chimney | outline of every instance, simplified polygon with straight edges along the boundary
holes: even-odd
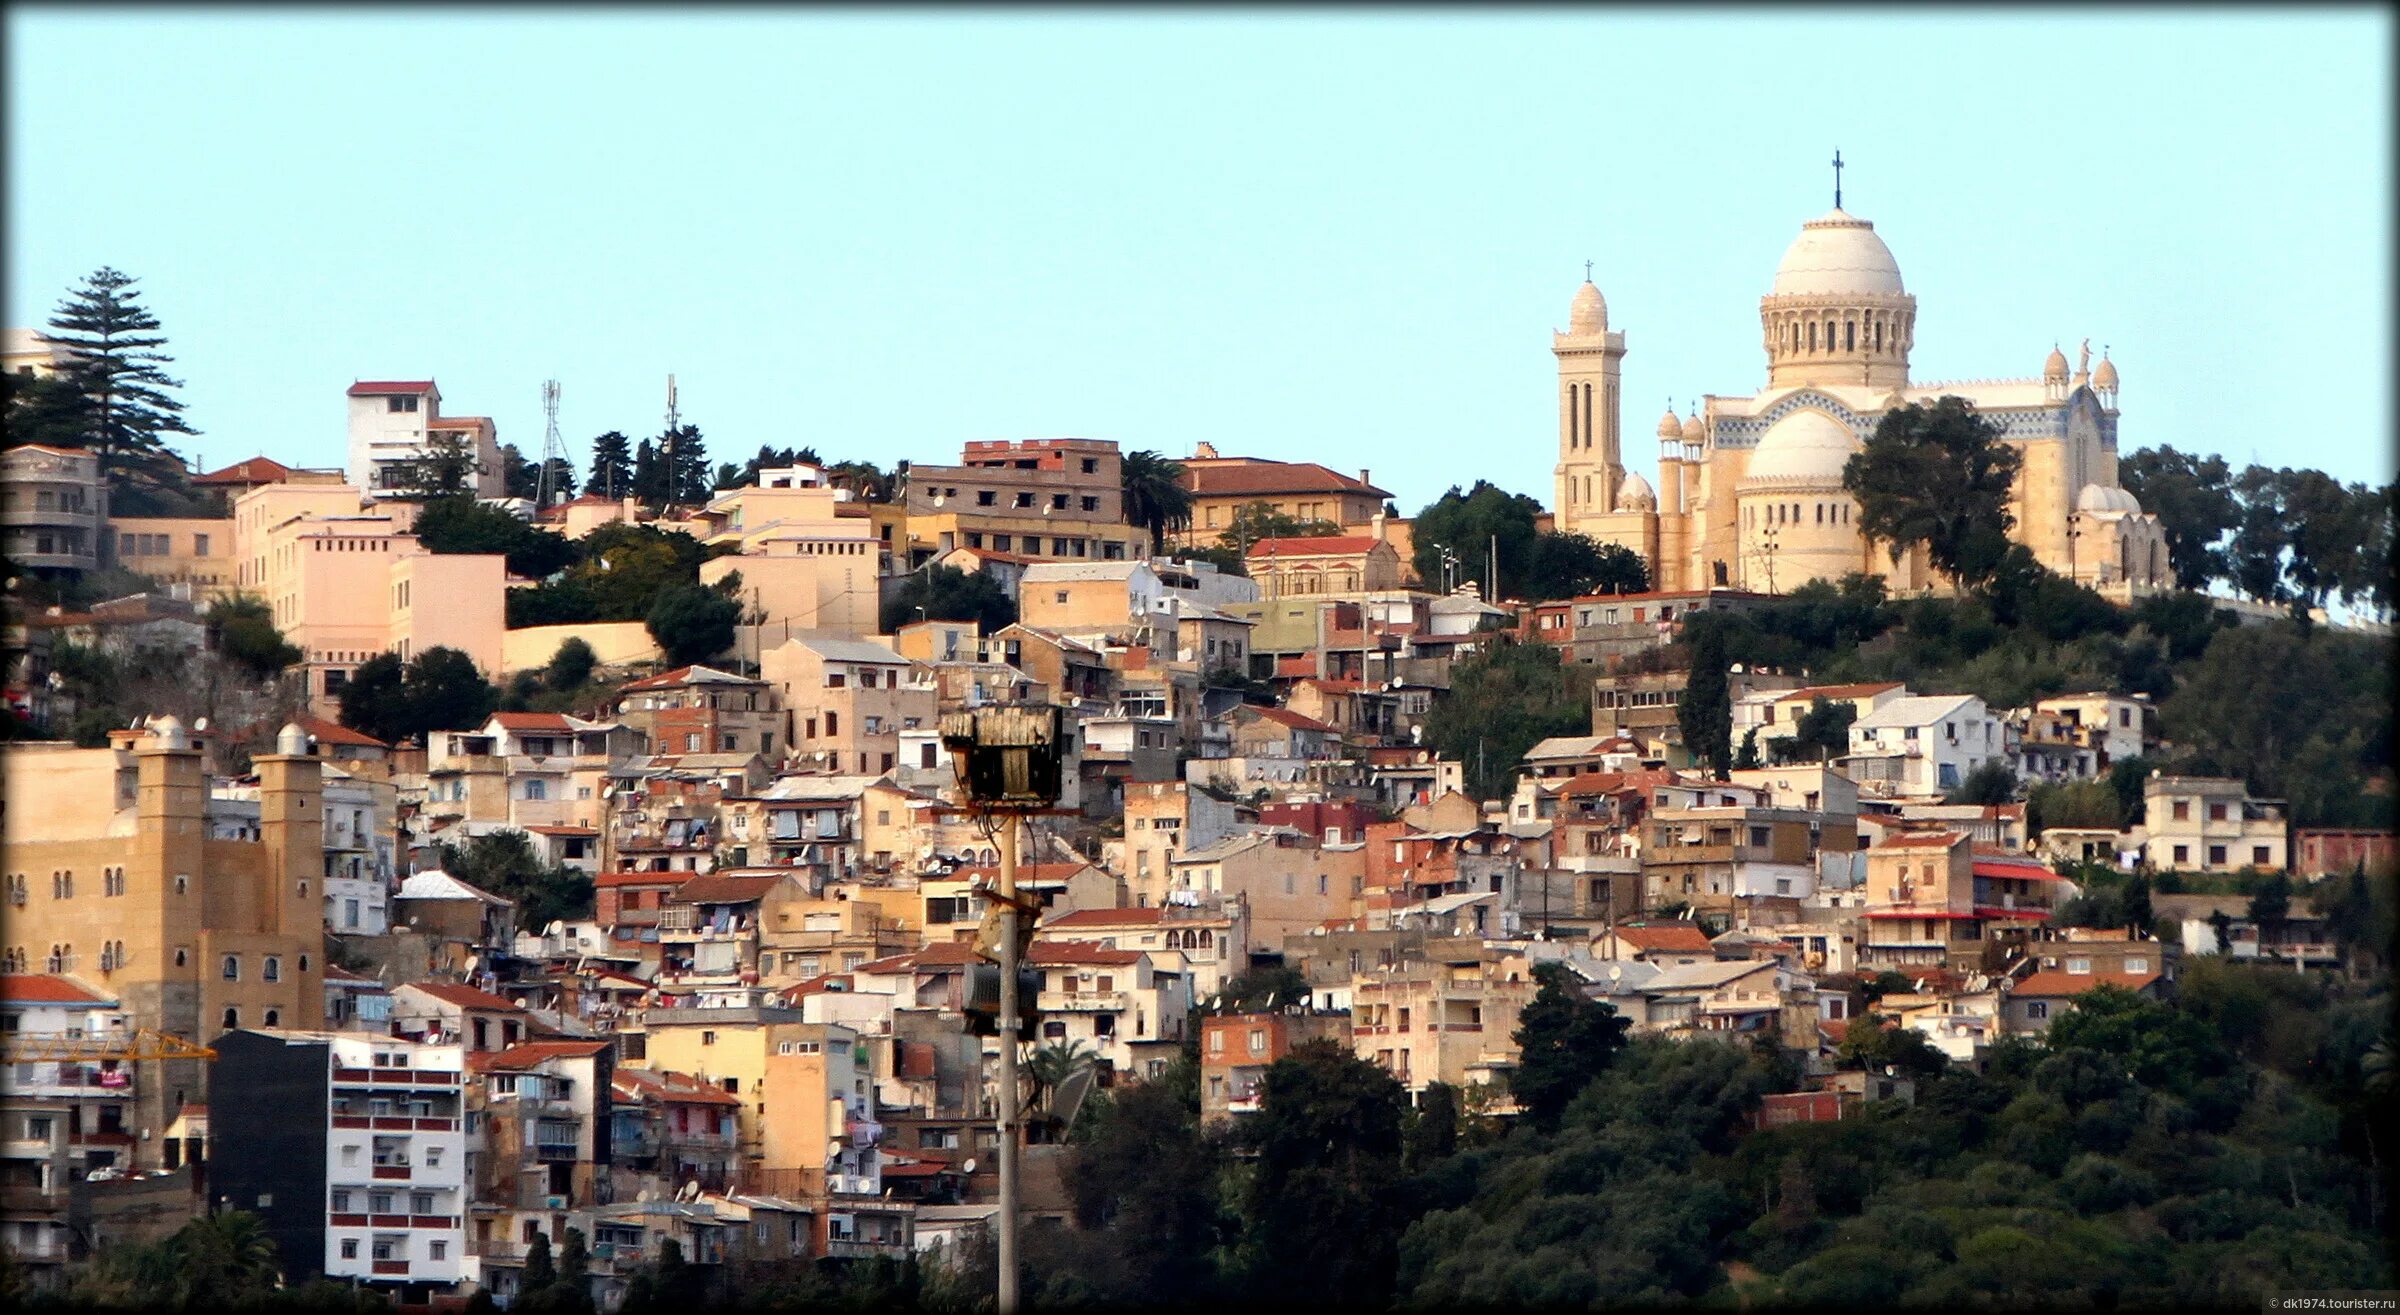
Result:
[[[1371,470],[1368,468],[1360,468],[1358,479],[1361,484],[1372,485],[1371,474]]]

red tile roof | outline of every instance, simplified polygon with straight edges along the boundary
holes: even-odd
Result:
[[[564,713],[512,712],[494,712],[491,719],[504,729],[512,731],[545,731],[559,733],[570,733],[573,729]]]
[[[279,482],[290,476],[291,468],[262,455],[251,458],[213,472],[192,478],[190,482],[195,485],[240,484],[261,484]]]
[[[408,988],[422,992],[436,999],[460,1008],[489,1010],[522,1011],[522,1007],[517,1003],[474,987],[456,983],[430,982],[407,983]]]
[[[1674,952],[1713,953],[1713,946],[1706,933],[1693,923],[1677,922],[1621,924],[1614,929],[1620,942],[1646,952]]]
[[[1146,926],[1159,924],[1165,911],[1158,907],[1134,907],[1129,908],[1091,909],[1074,911],[1045,924],[1045,928]]]
[[[2066,879],[2035,860],[2007,860],[1978,857],[1972,863],[1973,875],[1988,878],[2046,881],[2062,881]]]
[[[1222,458],[1185,461],[1182,483],[1196,497],[1248,496],[1284,493],[1353,491],[1383,498],[1391,496],[1386,491],[1312,462],[1287,462],[1259,459]]]
[[[629,683],[621,688],[623,692],[672,687],[686,683],[697,672],[707,672],[712,679],[710,683],[759,683],[733,673],[700,666],[688,665]]]
[[[1337,536],[1291,537],[1263,538],[1252,543],[1245,554],[1246,558],[1312,556],[1348,556],[1369,552],[1382,541],[1371,536]]]
[[[295,722],[321,745],[344,745],[390,749],[390,744],[335,722],[305,714],[295,717]]]
[[[1137,964],[1142,957],[1139,951],[1111,949],[1096,942],[1070,940],[1066,941],[1048,941],[1036,939],[1028,951],[1027,962],[1037,965],[1068,966],[1129,966]]]
[[[1903,682],[1868,682],[1797,689],[1780,695],[1774,701],[1778,703],[1797,701],[1809,702],[1815,699],[1842,700],[1867,697],[1884,691],[1903,688]]]
[[[1285,708],[1258,707],[1246,705],[1249,711],[1261,717],[1289,728],[1328,734],[1338,733],[1335,727]]]
[[[113,997],[95,992],[70,978],[55,974],[9,974],[0,977],[0,998],[10,1003],[103,1004],[115,1003]]]
[[[1958,833],[1946,831],[1901,834],[1884,839],[1876,848],[1918,847],[1933,848],[1948,848],[1961,838]]]
[[[677,1071],[634,1068],[616,1068],[612,1076],[612,1086],[619,1095],[631,1099],[651,1097],[675,1103],[740,1106],[740,1098],[694,1076]]]
[[[434,390],[435,385],[433,380],[415,381],[358,381],[348,389],[348,395],[354,397],[365,396],[419,394]]]
[[[584,1058],[607,1051],[615,1043],[606,1039],[576,1039],[523,1042],[502,1051],[473,1057],[470,1062],[480,1061],[479,1067],[487,1069],[514,1070],[528,1069],[553,1058]]]
[[[716,903],[745,903],[761,899],[788,880],[783,874],[749,875],[727,875],[709,874],[690,878],[676,889],[671,897],[672,902],[683,904]]]
[[[2011,993],[2018,996],[2054,998],[2070,997],[2104,986],[2113,986],[2136,991],[2144,990],[2160,979],[2161,974],[2155,972],[2135,974],[2106,972],[2075,974],[2059,971],[2042,971],[2029,975],[2016,983]]]

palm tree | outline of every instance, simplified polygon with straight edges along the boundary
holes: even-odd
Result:
[[[170,1240],[176,1263],[175,1285],[180,1305],[195,1309],[219,1308],[243,1303],[273,1290],[281,1281],[274,1240],[263,1230],[259,1216],[239,1210],[195,1218]]]
[[[1120,471],[1126,521],[1149,530],[1154,551],[1163,550],[1167,532],[1190,526],[1192,496],[1182,483],[1187,471],[1181,464],[1148,449],[1126,454]]]
[[[1097,1060],[1097,1052],[1081,1039],[1049,1043],[1034,1050],[1028,1058],[1023,1071],[1032,1088],[1028,1109],[1040,1109],[1046,1095],[1056,1092],[1077,1075],[1090,1070]]]

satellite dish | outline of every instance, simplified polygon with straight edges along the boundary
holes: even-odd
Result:
[[[978,1161],[975,1158],[971,1157],[964,1161],[961,1167],[963,1173],[972,1174],[976,1169]]]

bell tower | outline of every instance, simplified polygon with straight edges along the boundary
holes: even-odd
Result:
[[[1587,278],[1571,301],[1569,329],[1553,334],[1553,351],[1558,363],[1560,420],[1554,522],[1560,532],[1583,532],[1590,519],[1615,511],[1619,487],[1624,478],[1620,438],[1621,365],[1625,350],[1624,334],[1608,330],[1606,301],[1590,278],[1590,262],[1586,263]]]

